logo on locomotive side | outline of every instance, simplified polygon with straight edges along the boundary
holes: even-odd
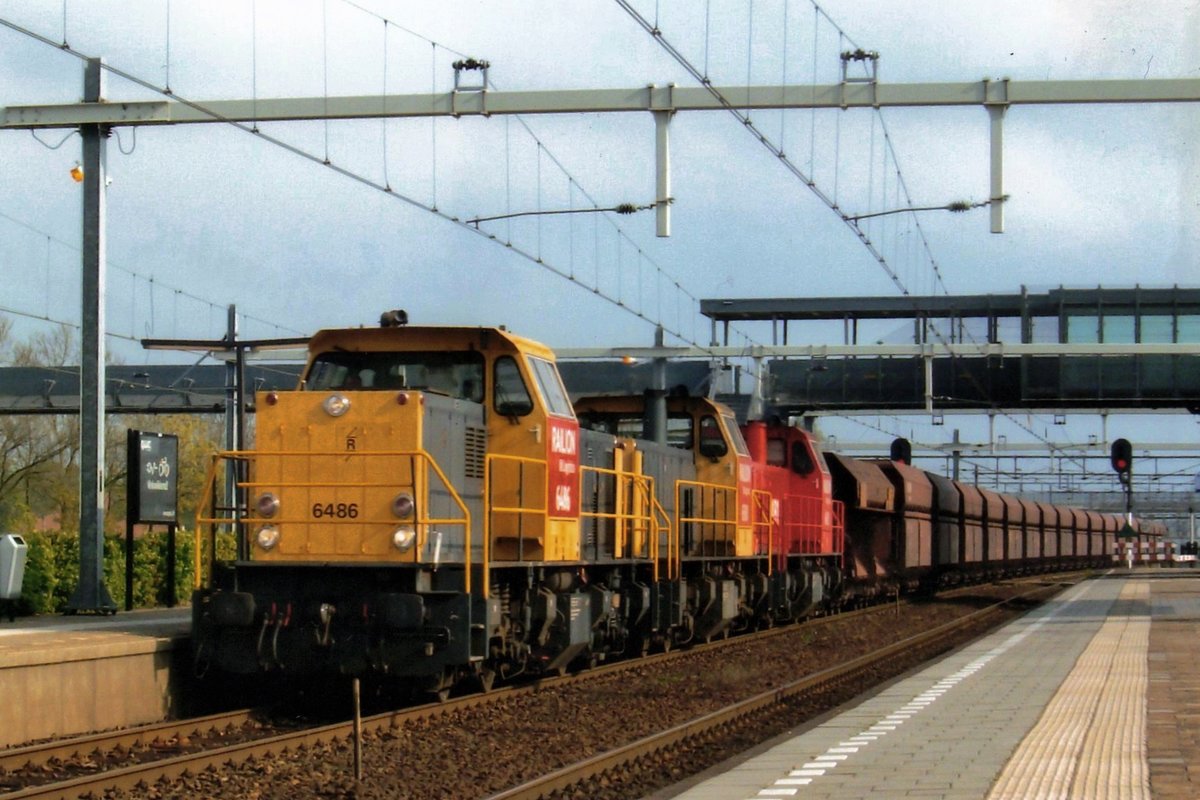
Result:
[[[577,455],[578,449],[578,431],[570,428],[560,427],[556,425],[551,427],[551,452],[558,454],[572,456]]]
[[[575,421],[549,417],[548,422],[549,431],[547,467],[548,496],[552,497],[554,515],[575,517],[579,512],[578,500],[579,440],[579,429]]]

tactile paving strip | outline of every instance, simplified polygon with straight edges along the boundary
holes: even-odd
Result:
[[[1150,631],[1149,584],[1143,580],[1127,583],[1109,617],[1082,654],[1037,723],[1016,750],[988,795],[989,800],[1033,800],[1037,798],[1065,798],[1149,800],[1150,796],[1145,738],[1146,722],[1147,657]]]

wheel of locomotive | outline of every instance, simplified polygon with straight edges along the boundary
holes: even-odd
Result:
[[[444,702],[449,699],[450,693],[454,683],[454,672],[447,667],[441,674],[428,676],[423,682],[422,688],[424,692],[438,702]]]
[[[474,677],[475,681],[482,693],[489,693],[493,688],[497,675],[496,671],[486,666],[477,666]]]
[[[593,669],[598,665],[599,661],[598,656],[590,651],[586,651],[574,659],[569,666],[570,670],[577,673]]]

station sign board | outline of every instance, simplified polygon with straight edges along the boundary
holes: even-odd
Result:
[[[132,523],[155,523],[175,525],[177,518],[178,439],[175,435],[132,430],[128,431],[128,491],[127,518]]]

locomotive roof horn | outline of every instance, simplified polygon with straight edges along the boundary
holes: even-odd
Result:
[[[402,309],[394,309],[382,313],[380,319],[380,326],[385,328],[398,327],[404,326],[408,324],[408,316],[406,311]]]

